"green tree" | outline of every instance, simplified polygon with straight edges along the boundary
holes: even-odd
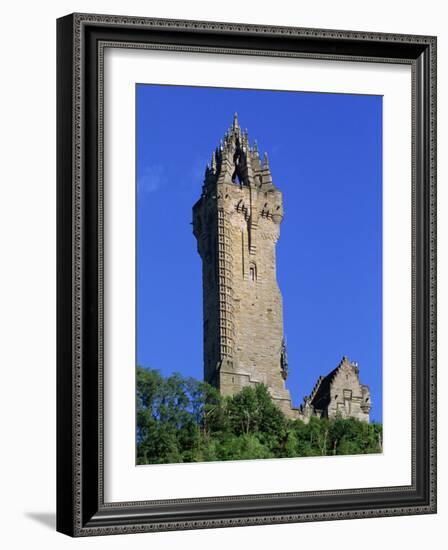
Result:
[[[330,419],[313,417],[307,424],[300,420],[288,420],[274,403],[266,386],[262,384],[245,387],[237,394],[223,398],[216,388],[192,378],[187,378],[177,373],[165,378],[156,370],[137,367],[136,380],[137,384],[136,401],[137,423],[137,460],[139,464],[188,462],[333,455],[382,452],[382,425],[370,424],[353,419],[334,418]]]

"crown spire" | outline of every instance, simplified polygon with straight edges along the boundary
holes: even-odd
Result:
[[[238,113],[236,112],[234,113],[233,124],[233,128],[235,129],[239,129]]]
[[[269,166],[268,155],[266,151],[264,154],[264,169],[269,169]]]

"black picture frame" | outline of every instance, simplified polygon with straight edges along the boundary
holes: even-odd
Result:
[[[189,529],[431,513],[436,513],[436,37],[222,23],[88,14],[72,14],[57,20],[57,255],[57,530],[70,536],[82,536],[182,529]],[[132,502],[104,503],[102,430],[103,414],[103,366],[102,361],[103,285],[102,90],[102,47],[110,42],[132,48],[146,45],[203,51],[290,56],[354,61],[409,64],[412,68],[412,125],[413,129],[412,180],[413,191],[412,210],[412,407],[412,482],[411,486],[296,493],[269,494],[159,501]]]

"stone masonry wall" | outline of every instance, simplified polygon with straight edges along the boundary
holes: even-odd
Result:
[[[347,360],[343,360],[341,367],[338,370],[332,382],[330,392],[330,398],[327,410],[327,415],[332,418],[338,414],[345,418],[355,418],[369,422],[370,400],[370,393],[367,387],[359,383],[358,368]]]
[[[279,191],[269,193],[254,189],[232,186],[224,186],[224,212],[229,221],[229,237],[232,244],[232,305],[234,334],[233,341],[233,361],[220,370],[220,389],[223,394],[233,394],[246,384],[265,383],[268,387],[272,396],[285,413],[291,415],[291,397],[286,389],[281,367],[281,355],[283,339],[283,318],[282,299],[276,278],[276,260],[275,249],[279,234],[279,224],[260,215],[256,224],[250,224],[245,215],[245,205],[252,203],[252,208],[260,212],[264,205],[281,206],[282,197]]]

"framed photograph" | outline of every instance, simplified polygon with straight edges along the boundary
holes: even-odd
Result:
[[[84,14],[72,14],[57,20],[58,122],[58,451],[57,530],[72,536],[80,536],[436,513],[436,37]]]

